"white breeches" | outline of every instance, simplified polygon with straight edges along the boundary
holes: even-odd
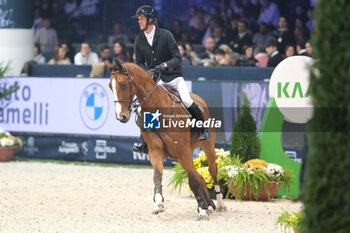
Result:
[[[166,83],[161,80],[159,80],[158,85],[162,85],[170,87],[178,91],[181,99],[186,108],[188,108],[192,105],[193,101],[191,97],[190,96],[189,91],[187,87],[186,83],[183,77],[178,77],[173,80],[169,82]]]

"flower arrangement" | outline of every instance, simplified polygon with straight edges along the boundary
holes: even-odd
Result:
[[[276,225],[277,224],[283,227],[284,227],[285,232],[287,232],[287,229],[292,228],[294,229],[294,232],[299,232],[300,228],[301,221],[302,217],[303,219],[304,213],[303,211],[295,212],[289,212],[285,211],[281,213],[281,214],[277,219]]]
[[[208,167],[208,163],[207,158],[203,150],[199,153],[199,157],[193,160],[194,166],[200,174],[201,174],[205,181],[209,190],[213,189],[214,183],[214,182],[209,172]],[[188,179],[187,174],[186,172],[178,162],[174,162],[175,165],[173,169],[175,172],[174,176],[170,179],[168,186],[172,186],[173,191],[174,190],[178,189],[180,191],[183,184],[188,184]],[[230,152],[223,149],[215,149],[216,157],[216,164],[218,168],[219,168],[226,165],[231,162],[230,156]]]
[[[12,135],[8,132],[1,129],[0,130],[0,147],[16,147],[21,148],[22,146],[22,142],[19,138]]]
[[[266,187],[272,182],[278,183],[279,187],[283,183],[285,188],[288,188],[294,176],[292,170],[280,166],[276,164],[269,163],[263,160],[257,159],[250,160],[243,164],[242,164],[240,159],[236,156],[230,157],[230,151],[226,151],[222,149],[215,149],[216,155],[216,164],[218,168],[218,182],[221,188],[226,194],[226,199],[232,190],[236,199],[242,199],[242,190],[245,196],[248,191],[249,197],[253,197],[257,200],[259,192],[263,189],[267,189],[267,194],[269,200],[270,196],[269,190]],[[208,162],[205,153],[201,151],[198,158],[193,160],[194,166],[204,179],[210,193],[213,189],[214,183],[210,175],[208,168]],[[178,189],[180,192],[183,184],[188,184],[188,178],[186,172],[178,162],[174,162],[175,166],[172,170],[175,172],[168,185],[174,190]],[[236,190],[233,191],[233,186]]]
[[[225,180],[226,184],[228,188],[228,193],[233,191],[236,198],[241,200],[243,195],[248,195],[250,199],[255,198],[253,199],[258,200],[259,192],[263,189],[267,191],[267,196],[269,201],[271,196],[267,187],[268,184],[275,181],[278,185],[283,184],[288,189],[294,175],[293,174],[292,170],[282,167],[276,164],[268,163],[264,160],[256,159],[250,160],[243,164],[236,158],[234,163],[230,165],[219,167],[219,180]]]
[[[3,162],[11,160],[16,151],[22,148],[22,142],[19,137],[15,137],[8,132],[4,131],[5,130],[0,129],[0,162]]]

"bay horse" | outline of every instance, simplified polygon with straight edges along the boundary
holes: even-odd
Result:
[[[217,179],[217,172],[215,146],[215,131],[214,127],[208,128],[211,135],[210,140],[202,141],[198,141],[198,133],[193,133],[189,127],[182,129],[176,128],[172,130],[163,129],[155,130],[144,129],[139,125],[141,129],[141,134],[148,146],[149,150],[149,158],[154,170],[154,194],[153,199],[155,203],[155,209],[152,214],[157,214],[164,211],[162,191],[162,183],[163,163],[167,157],[176,158],[188,175],[189,185],[198,203],[198,216],[197,220],[208,219],[211,209],[219,211],[224,211],[224,206],[220,189]],[[114,96],[115,114],[116,119],[123,123],[125,123],[129,121],[134,103],[134,97],[137,97],[142,114],[147,108],[147,111],[156,111],[160,109],[167,109],[168,113],[162,112],[162,114],[171,114],[169,109],[173,106],[177,107],[172,109],[172,114],[177,114],[188,118],[188,114],[185,108],[178,102],[174,102],[173,98],[148,75],[147,72],[137,65],[132,63],[127,63],[121,64],[116,58],[111,66],[110,62],[105,65],[111,72],[109,87],[112,91]],[[200,145],[207,157],[210,174],[214,181],[217,203],[217,209],[214,203],[210,198],[204,179],[196,170],[193,163],[192,151]],[[193,100],[197,102],[204,110],[203,115],[205,120],[210,117],[208,108],[204,100],[197,95],[190,93]]]

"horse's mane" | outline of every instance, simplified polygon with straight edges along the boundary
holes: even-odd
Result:
[[[138,75],[138,77],[141,76],[142,78],[143,79],[147,79],[145,80],[149,81],[153,80],[152,81],[154,80],[149,76],[147,72],[138,65],[134,63],[125,63],[122,65],[125,65],[130,73],[134,74],[132,75],[134,76]]]

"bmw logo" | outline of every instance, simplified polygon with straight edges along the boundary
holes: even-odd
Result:
[[[103,126],[107,118],[108,114],[108,104],[109,102],[107,94],[102,86],[96,83],[92,83],[85,88],[81,96],[80,101],[80,115],[83,122],[86,127],[90,129],[94,130],[98,129]]]

